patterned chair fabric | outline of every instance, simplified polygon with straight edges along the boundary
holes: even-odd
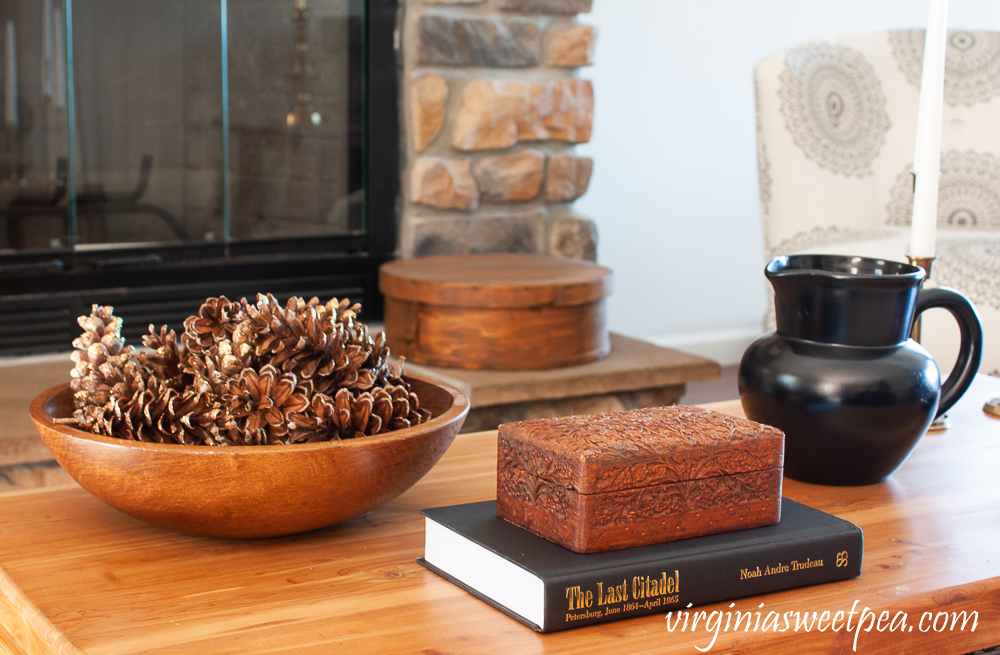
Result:
[[[767,259],[779,254],[820,253],[859,255],[906,261],[913,197],[911,175],[924,44],[924,30],[904,30],[847,34],[798,44],[761,61],[755,70],[760,196]],[[985,339],[982,372],[1000,371],[1000,33],[980,31],[949,31],[946,61],[937,252],[930,283],[959,289],[974,301],[983,322]],[[958,352],[958,331],[950,317],[935,309],[925,319],[923,342],[947,370]]]

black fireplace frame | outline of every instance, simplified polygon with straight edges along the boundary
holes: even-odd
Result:
[[[125,337],[135,345],[151,323],[181,330],[181,320],[195,311],[207,297],[223,295],[233,299],[270,291],[280,298],[292,296],[346,297],[362,303],[365,321],[381,320],[382,301],[377,282],[379,265],[393,258],[396,247],[400,156],[396,32],[398,0],[364,0],[366,10],[364,43],[366,64],[363,80],[365,116],[363,133],[356,136],[365,146],[360,172],[365,190],[365,229],[345,235],[177,244],[154,244],[130,247],[56,249],[0,255],[0,356],[65,351],[80,332],[76,317],[89,313],[91,304],[112,305],[123,319]]]

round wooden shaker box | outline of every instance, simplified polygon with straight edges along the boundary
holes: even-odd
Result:
[[[591,262],[539,255],[502,253],[492,254],[432,256],[391,261],[380,266],[379,287],[385,298],[385,327],[392,354],[416,363],[453,368],[508,370],[555,368],[585,363],[605,356],[610,348],[606,325],[605,299],[611,292],[612,271]]]

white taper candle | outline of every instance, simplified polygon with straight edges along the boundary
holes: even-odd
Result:
[[[940,163],[945,55],[947,40],[947,0],[931,0],[926,35],[918,112],[916,148],[914,159],[915,184],[909,255],[913,257],[935,257],[935,249],[940,173]]]

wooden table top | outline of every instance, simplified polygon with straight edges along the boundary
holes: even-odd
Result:
[[[440,463],[415,487],[379,510],[341,525],[297,536],[253,541],[230,541],[190,537],[147,526],[102,504],[76,485],[5,494],[0,513],[0,652],[113,654],[136,653],[518,653],[696,653],[711,643],[709,632],[670,631],[662,613],[540,636],[416,564],[424,546],[420,508],[495,498],[495,431],[460,435]],[[925,436],[907,462],[886,482],[868,487],[832,488],[785,480],[784,495],[855,522],[865,530],[863,574],[857,579],[734,601],[734,610],[824,612],[850,611],[854,601],[894,618],[902,610],[912,631],[858,632],[857,653],[965,653],[1000,643],[1000,424],[982,412],[983,402],[1000,394],[1000,380],[981,376],[951,414],[952,430]],[[710,652],[851,653],[857,631],[822,632],[720,632]],[[922,612],[978,612],[976,630],[935,632]],[[729,402],[712,406],[739,415],[739,403]],[[729,612],[729,602],[701,608]]]

